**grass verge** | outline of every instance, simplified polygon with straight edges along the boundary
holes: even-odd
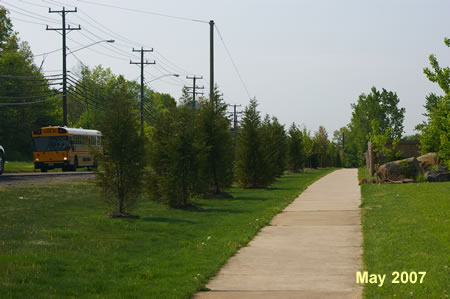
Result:
[[[191,211],[170,209],[160,204],[143,199],[135,212],[140,219],[107,219],[105,206],[99,201],[97,188],[92,183],[70,183],[0,188],[1,207],[0,213],[0,294],[5,297],[36,297],[50,298],[67,296],[74,297],[93,297],[188,298],[203,288],[206,283],[237,250],[248,243],[260,229],[269,223],[270,219],[280,211],[311,183],[333,170],[321,169],[298,174],[285,175],[269,188],[248,190],[236,188],[231,189],[232,199],[203,199],[195,202],[202,210]]]
[[[386,274],[386,279],[383,286],[379,287],[375,284],[365,284],[364,289],[364,298],[408,298],[412,297],[421,298],[443,298],[448,296],[450,292],[448,283],[450,260],[449,256],[450,244],[449,236],[450,228],[450,202],[448,196],[450,192],[450,182],[440,183],[361,185],[362,201],[362,212],[364,241],[363,242],[365,271],[376,274]],[[403,284],[400,278],[398,284],[392,284],[393,271],[409,273],[423,271],[427,272],[422,283],[409,281]],[[364,174],[364,170],[360,170],[360,175]]]
[[[7,161],[6,161],[5,166],[4,172],[6,173],[11,172],[33,172],[35,171],[34,167],[34,163],[30,162]]]

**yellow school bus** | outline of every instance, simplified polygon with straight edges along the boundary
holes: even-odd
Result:
[[[40,169],[42,173],[50,169],[60,168],[64,171],[76,171],[77,168],[86,167],[89,169],[98,167],[96,161],[90,149],[91,147],[96,150],[102,151],[101,140],[101,133],[96,130],[80,129],[63,127],[50,126],[33,130],[32,135],[34,150],[33,154],[35,169]]]

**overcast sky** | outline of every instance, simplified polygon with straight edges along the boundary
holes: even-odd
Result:
[[[35,55],[61,48],[61,37],[56,31],[46,31],[44,26],[61,27],[61,17],[57,14],[48,14],[48,8],[61,9],[61,4],[72,10],[75,5],[79,11],[66,16],[70,24],[81,25],[82,31],[71,31],[67,46],[73,50],[102,39],[115,39],[114,48],[104,42],[74,53],[80,61],[91,67],[100,64],[132,81],[139,77],[139,67],[129,64],[129,59],[138,60],[137,53],[132,53],[132,47],[153,47],[155,52],[146,54],[147,60],[156,60],[156,65],[146,66],[146,81],[171,72],[180,74],[180,78],[168,77],[151,82],[151,87],[160,92],[170,93],[178,100],[183,84],[193,84],[185,79],[186,74],[202,75],[205,79],[199,82],[208,93],[209,80],[209,24],[96,5],[102,4],[205,21],[214,20],[230,52],[251,96],[256,96],[263,114],[268,113],[277,117],[281,122],[303,124],[313,131],[323,124],[331,136],[333,131],[347,124],[351,117],[351,106],[361,93],[368,93],[371,87],[384,88],[396,92],[400,98],[400,107],[406,107],[405,134],[413,134],[415,125],[423,120],[423,106],[427,93],[440,91],[436,85],[428,81],[422,71],[428,64],[428,55],[435,53],[442,66],[450,65],[450,49],[443,44],[444,37],[450,37],[450,0],[383,0],[373,1],[355,0],[329,1],[259,0],[223,1],[213,0],[166,0],[162,1],[140,0],[89,0],[65,1],[29,0],[0,0],[0,4],[11,10],[12,21],[21,38],[28,41]],[[249,97],[234,68],[216,30],[215,39],[215,80],[223,93],[226,103],[247,105]],[[62,70],[61,50],[47,56],[42,68],[49,73]],[[72,55],[68,55],[68,70],[76,71],[79,61]],[[35,58],[36,65],[42,64],[42,55]]]

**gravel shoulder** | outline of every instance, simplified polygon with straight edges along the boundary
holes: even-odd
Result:
[[[16,185],[36,184],[45,183],[67,181],[78,181],[87,180],[95,178],[95,174],[92,172],[74,172],[72,173],[69,172],[65,173],[7,173],[0,176],[0,187],[6,187]]]

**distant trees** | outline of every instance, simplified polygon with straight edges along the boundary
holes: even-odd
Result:
[[[304,137],[302,131],[297,127],[294,122],[289,129],[288,134],[288,151],[287,168],[292,172],[297,172],[302,171],[305,166],[305,159],[306,161],[305,150]]]
[[[383,151],[386,156],[388,152],[384,151],[386,144],[381,144],[381,141],[395,141],[401,138],[403,131],[403,124],[405,109],[399,107],[399,99],[396,93],[382,89],[380,93],[375,87],[372,87],[371,92],[367,95],[363,93],[359,97],[357,103],[351,104],[352,112],[352,117],[350,123],[335,133],[335,137],[343,141],[344,146],[342,149],[343,157],[339,160],[346,166],[358,166],[362,165],[363,155],[367,150],[368,141],[372,141],[377,147],[379,153]],[[389,155],[392,156],[396,151],[392,151]],[[344,134],[345,138],[341,139]]]
[[[318,166],[321,167],[325,167],[327,161],[328,145],[329,141],[328,140],[328,134],[326,130],[323,126],[320,126],[318,130],[315,134],[313,140],[315,154],[316,152],[318,159]]]
[[[427,121],[417,126],[416,129],[420,131],[419,139],[420,139],[422,153],[433,152],[437,152],[442,160],[450,167],[450,67],[441,68],[435,55],[430,55],[429,59],[432,69],[428,68],[424,68],[424,72],[429,80],[432,82],[438,83],[444,93],[443,97],[432,93],[426,97],[426,104],[425,104]],[[450,39],[445,39],[445,44],[450,48]]]
[[[31,105],[16,105],[6,106],[2,105],[0,111],[0,139],[2,144],[7,150],[9,160],[26,160],[31,158],[32,148],[31,131],[39,127],[50,124],[56,125],[61,123],[62,118],[60,100],[58,100],[56,91],[51,89],[49,83],[49,79],[44,76],[33,62],[33,55],[29,46],[26,42],[21,42],[10,21],[7,10],[0,6],[0,75],[0,98],[2,103],[23,103],[48,99],[54,96],[54,100],[42,102]]]
[[[122,76],[119,76],[114,87],[111,91],[109,100],[103,112],[98,114],[98,128],[102,133],[102,139],[104,154],[100,152],[95,153],[96,158],[103,170],[97,174],[97,184],[100,188],[102,192],[102,198],[109,206],[111,210],[111,215],[115,217],[121,217],[128,216],[135,206],[138,198],[141,193],[143,170],[145,166],[145,144],[144,137],[138,134],[140,126],[136,111],[133,107],[129,99],[132,94],[126,81]]]

